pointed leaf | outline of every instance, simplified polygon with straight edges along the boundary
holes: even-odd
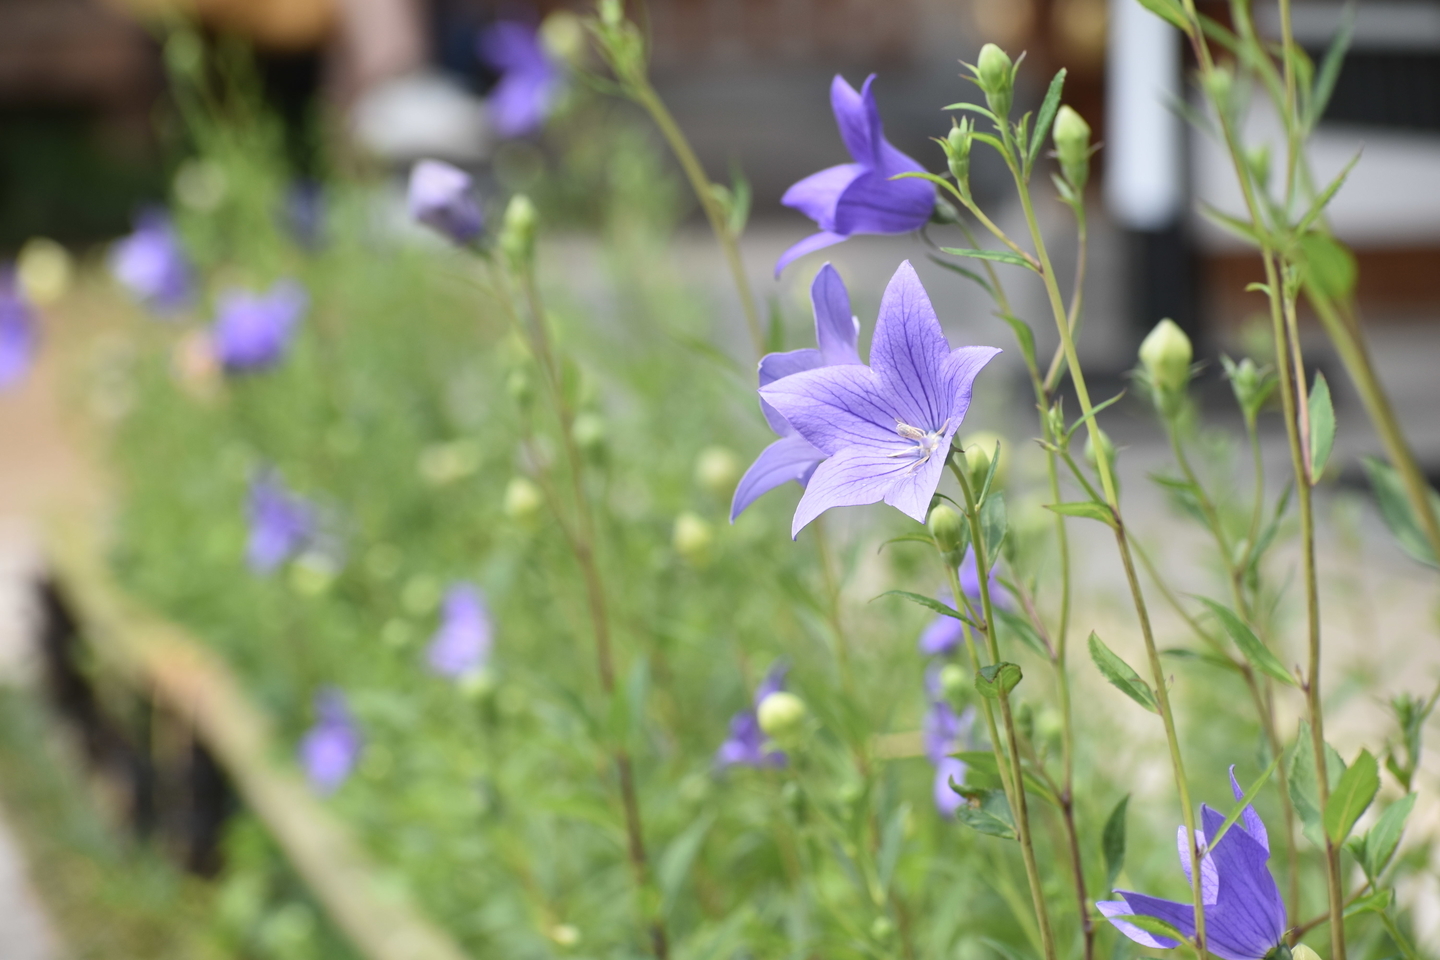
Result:
[[[1428,541],[1412,509],[1402,480],[1395,468],[1375,458],[1367,457],[1362,460],[1383,519],[1403,550],[1419,562],[1432,566],[1439,566]],[[1436,512],[1440,514],[1440,498],[1433,489],[1426,491]]]
[[[1321,119],[1328,104],[1339,76],[1345,55],[1352,39],[1355,20],[1355,5],[1349,2],[1343,9],[1340,25],[1323,59],[1307,105],[1305,121],[1307,126],[1312,128]]]
[[[1099,521],[1114,529],[1116,524],[1113,512],[1107,505],[1092,501],[1078,501],[1074,502],[1045,505],[1047,509],[1062,515],[1087,518]]]
[[[1320,217],[1329,203],[1348,178],[1348,176],[1360,159],[1362,151],[1358,151],[1340,172],[1321,193],[1316,196],[1306,214],[1296,225],[1294,232],[1298,234],[1304,234]]]
[[[1140,0],[1141,5],[1145,8],[1188,34],[1190,33],[1190,24],[1182,7],[1176,0]]]
[[[1295,678],[1242,620],[1230,609],[1209,598],[1197,596],[1198,600],[1214,615],[1234,641],[1250,664],[1260,671],[1274,679],[1292,686],[1299,686]]]
[[[1023,678],[1022,670],[1016,663],[1002,662],[985,666],[981,668],[975,678],[974,684],[978,692],[987,699],[995,700],[1004,695],[1008,695]]]
[[[1154,694],[1148,684],[1121,658],[1107,647],[1095,632],[1091,632],[1088,643],[1090,655],[1103,676],[1114,686],[1138,704],[1151,712],[1158,712]]]
[[[1316,292],[1336,301],[1346,301],[1353,295],[1358,275],[1358,267],[1354,254],[1343,243],[1328,235],[1311,231],[1301,238],[1299,246],[1304,259],[1304,281]]]
[[[1003,790],[990,790],[956,809],[956,819],[980,833],[1004,839],[1013,840],[1017,838],[1013,817]],[[952,789],[957,789],[952,779],[951,784]]]
[[[1369,912],[1382,913],[1392,904],[1393,892],[1389,887],[1374,892],[1357,900],[1345,908],[1342,915],[1346,918]]]
[[[1378,763],[1367,750],[1362,750],[1354,763],[1345,771],[1326,805],[1324,820],[1326,834],[1334,844],[1340,844],[1348,837],[1355,823],[1373,800],[1380,786]]]
[[[988,250],[982,249],[941,247],[942,252],[956,256],[987,260],[1035,269],[1031,261],[1011,251]]]
[[[1310,479],[1312,486],[1320,480],[1332,449],[1336,430],[1335,416],[1327,382],[1322,372],[1317,371],[1308,403],[1310,426],[1310,450],[1311,454]]]
[[[1034,652],[1043,657],[1050,658],[1051,652],[1027,618],[1013,611],[1001,609],[997,607],[994,612],[1002,631],[1002,636],[1013,636]]]
[[[990,283],[978,274],[959,265],[952,263],[930,253],[927,258],[936,265],[967,278],[982,287],[993,299],[993,293]]]
[[[1366,835],[1360,859],[1367,875],[1373,880],[1377,879],[1387,866],[1397,847],[1403,833],[1405,823],[1416,802],[1417,794],[1411,793],[1389,805]]]
[[[1118,802],[1105,822],[1102,835],[1102,847],[1107,873],[1106,890],[1112,889],[1123,867],[1126,844],[1126,817],[1130,795],[1127,795]]]
[[[969,623],[969,618],[935,598],[911,592],[899,590],[891,590],[881,594],[874,599],[878,599],[888,596],[898,596],[925,607],[939,614]]]
[[[1001,493],[997,492],[990,495],[980,508],[980,524],[982,533],[985,539],[986,558],[989,566],[993,567],[999,557],[1008,526],[1005,500]]]
[[[1058,111],[1067,71],[1061,68],[1051,81],[1046,96],[1036,117],[1035,125],[1026,160],[1026,171],[1030,170],[1034,165],[1046,137],[1050,135],[1052,125]]]
[[[702,847],[704,839],[715,818],[713,812],[703,815],[672,840],[665,849],[656,866],[656,875],[661,896],[662,911],[668,914],[675,901],[681,886],[690,873],[691,868]]]

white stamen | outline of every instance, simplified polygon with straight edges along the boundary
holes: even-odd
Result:
[[[915,458],[908,471],[912,473],[929,460],[939,449],[948,427],[948,420],[935,431],[929,432],[896,420],[896,433],[907,440],[915,441],[913,446],[902,449],[887,455],[891,457],[911,457]]]

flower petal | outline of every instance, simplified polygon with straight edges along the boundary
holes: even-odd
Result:
[[[966,800],[953,790],[949,784],[952,779],[958,784],[963,784],[968,767],[964,762],[955,757],[945,756],[935,762],[935,776],[933,784],[933,798],[938,812],[947,819],[953,818],[956,811]]]
[[[939,615],[923,630],[918,643],[920,653],[929,656],[947,654],[959,648],[963,638],[963,629],[962,622],[950,616]]]
[[[875,452],[873,447],[853,446],[844,448],[823,462],[814,473],[798,506],[792,522],[792,538],[797,537],[800,530],[823,512],[833,507],[866,505],[883,500],[897,506],[890,498],[898,485],[907,483],[911,474],[911,462]],[[901,510],[922,523],[928,498],[918,515],[902,506]],[[909,506],[909,497],[900,497]]]
[[[858,319],[853,315],[847,289],[833,265],[827,262],[821,268],[811,286],[811,300],[815,320],[817,343],[825,365],[862,363],[857,350],[859,327]]]
[[[1214,859],[1205,850],[1205,831],[1197,831],[1197,846],[1202,850],[1202,893],[1203,903],[1207,905],[1214,904],[1218,897],[1219,879]],[[1177,831],[1177,848],[1182,867],[1188,883],[1193,884],[1193,879],[1189,844],[1186,840],[1185,826],[1181,825]]]
[[[1123,897],[1124,901],[1102,901],[1095,904],[1101,913],[1122,933],[1133,941],[1149,947],[1160,949],[1170,949],[1178,946],[1180,941],[1152,934],[1133,924],[1125,921],[1123,917],[1138,915],[1157,918],[1172,925],[1184,936],[1194,936],[1193,906],[1126,891],[1115,891]]]
[[[844,144],[857,163],[873,168],[880,162],[879,145],[883,137],[883,131],[872,91],[875,74],[870,74],[858,92],[838,74],[832,79],[831,94],[832,109]]]
[[[774,275],[778,279],[785,267],[798,258],[844,241],[847,236],[827,231],[823,231],[805,238],[789,248],[781,255],[776,264]]]
[[[737,485],[732,502],[731,523],[761,495],[791,480],[803,483],[824,458],[824,454],[797,433],[777,439],[763,451],[742,477]]]
[[[947,393],[954,375],[947,365],[951,351],[932,305],[912,265],[907,259],[895,272],[883,295],[871,349],[871,364],[893,406],[893,415],[905,423],[926,431],[938,430],[951,415],[956,399]]]
[[[1243,815],[1243,819],[1246,831],[1269,853],[1268,834],[1263,822],[1252,805],[1247,805]],[[1229,773],[1233,793],[1237,801],[1244,799],[1244,791],[1235,776],[1235,766],[1231,765]]]
[[[760,388],[761,397],[772,405],[803,436],[826,454],[833,455],[843,448],[858,444],[866,445],[883,455],[911,446],[895,431],[896,417],[874,371],[862,365],[841,365],[820,368],[795,374]]]
[[[950,355],[946,369],[947,384],[946,391],[951,403],[949,417],[957,427],[963,421],[971,401],[974,381],[980,371],[995,357],[1003,351],[999,348],[984,346],[968,346],[955,349]]]
[[[865,173],[865,168],[858,164],[850,163],[827,168],[809,176],[792,185],[781,198],[781,204],[798,210],[816,223],[823,230],[833,230],[835,207],[846,188],[858,177]]]
[[[825,364],[820,350],[810,348],[797,350],[768,354],[761,359],[759,366],[759,386],[763,387],[779,379],[806,370],[815,369]],[[794,433],[794,429],[774,407],[762,399],[760,403],[762,412],[771,428],[780,436],[787,436]]]
[[[853,179],[838,196],[833,207],[833,218],[828,228],[846,235],[861,233],[884,234],[903,234],[919,229],[929,221],[935,205],[935,186],[929,181],[919,178],[889,179],[894,174],[872,169]]]
[[[1231,828],[1205,859],[1214,861],[1219,878],[1219,888],[1212,922],[1207,908],[1207,940],[1215,953],[1230,960],[1256,960],[1265,956],[1281,939],[1287,926],[1286,911],[1277,886],[1268,869],[1268,851],[1246,831]],[[1202,805],[1201,812],[1205,830],[1211,835],[1217,833],[1225,818],[1210,807]]]
[[[918,466],[911,459],[907,468],[884,499],[887,504],[895,507],[918,522],[924,523],[932,499],[938,487],[945,465],[944,450],[948,449],[948,435],[940,450]],[[887,458],[893,460],[898,459],[905,463],[905,458]]]

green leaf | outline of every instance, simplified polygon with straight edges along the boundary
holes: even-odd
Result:
[[[1356,901],[1344,909],[1343,917],[1347,918],[1369,912],[1381,913],[1388,909],[1393,899],[1393,891],[1389,888],[1384,888],[1376,891]]]
[[[1308,402],[1310,426],[1310,481],[1313,486],[1321,477],[1333,447],[1336,425],[1328,384],[1322,372],[1317,371]]]
[[[1088,643],[1090,655],[1103,676],[1114,686],[1141,706],[1152,712],[1158,712],[1155,697],[1149,685],[1121,658],[1108,648],[1095,632],[1091,632]]]
[[[992,568],[999,556],[1007,530],[1007,518],[1005,501],[1002,493],[996,492],[988,497],[980,509],[980,527],[985,540],[986,560]]]
[[[942,252],[955,256],[986,260],[1020,266],[1030,269],[1035,269],[1032,263],[1027,259],[1010,251],[941,247]]]
[[[661,895],[662,910],[667,916],[673,906],[680,889],[701,849],[706,835],[715,820],[715,814],[704,814],[672,840],[662,854],[656,866],[656,876]]]
[[[933,538],[927,534],[911,533],[888,539],[880,544],[877,548],[877,553],[881,552],[885,547],[895,543],[908,542],[915,542],[925,544],[933,548],[935,545]]]
[[[1261,246],[1261,233],[1253,224],[1224,213],[1217,208],[1202,202],[1199,207],[1201,214],[1222,228],[1255,246]],[[1253,284],[1246,287],[1247,291],[1254,287],[1264,288],[1262,284]]]
[[[1305,126],[1312,129],[1324,114],[1339,76],[1345,55],[1352,39],[1355,20],[1355,6],[1351,2],[1343,8],[1340,25],[1323,59],[1312,89],[1305,113]]]
[[[1123,867],[1126,844],[1126,817],[1130,795],[1127,795],[1118,802],[1105,822],[1102,835],[1102,848],[1106,869],[1106,890],[1112,889]]]
[[[1387,866],[1397,847],[1403,833],[1405,823],[1416,802],[1417,794],[1410,793],[1386,808],[1366,835],[1360,860],[1368,877],[1375,881]]]
[[[1323,213],[1325,208],[1345,182],[1349,174],[1360,159],[1361,152],[1357,151],[1355,155],[1321,193],[1316,196],[1307,212],[1295,226],[1294,232],[1298,234],[1305,234],[1315,222]]]
[[[1120,393],[1092,407],[1090,411],[1079,418],[1072,424],[1066,432],[1066,440],[1070,439],[1079,429],[1105,409],[1116,403],[1124,397],[1126,392],[1122,390]]]
[[[729,206],[729,215],[727,226],[731,236],[738,238],[742,235],[748,222],[752,204],[752,192],[750,184],[737,160],[732,160],[731,167],[732,181],[734,185],[731,191],[731,202]]]
[[[972,625],[970,619],[965,615],[932,597],[901,590],[891,590],[881,594],[874,599],[878,599],[888,596],[898,596],[945,616],[951,617]]]
[[[1050,134],[1052,125],[1058,111],[1067,71],[1062,68],[1052,80],[1037,116],[1026,159],[1026,172],[1032,169],[1046,138]]]
[[[1190,32],[1191,26],[1181,5],[1175,0],[1138,0],[1143,7],[1180,29],[1188,35]]]
[[[1288,779],[1292,803],[1304,826],[1304,834],[1317,848],[1326,846],[1316,783],[1316,771],[1309,724],[1302,719],[1290,761]],[[1326,743],[1327,777],[1332,794],[1345,770],[1344,760]]]
[[[1044,505],[1050,510],[1061,515],[1079,517],[1097,520],[1112,528],[1116,528],[1116,523],[1113,512],[1107,505],[1093,501],[1079,501],[1065,503]]]
[[[1036,369],[1035,341],[1033,332],[1029,325],[1022,320],[1008,314],[998,313],[997,315],[1009,326],[1016,338],[1028,368]]]
[[[1403,550],[1416,560],[1433,567],[1439,566],[1429,543],[1412,509],[1402,480],[1395,468],[1375,458],[1367,457],[1362,460],[1383,519]],[[1440,514],[1440,498],[1433,489],[1427,491],[1434,510]]]
[[[1378,763],[1368,750],[1362,750],[1354,763],[1344,772],[1326,804],[1324,819],[1326,834],[1334,844],[1340,844],[1348,837],[1355,823],[1373,801],[1380,785]]]
[[[1013,818],[1008,802],[1002,790],[990,790],[978,796],[967,796],[967,802],[956,809],[956,819],[980,833],[1004,839],[1015,840],[1017,836]],[[952,779],[950,787],[965,796],[967,792],[956,788]]]
[[[1034,652],[1043,657],[1050,658],[1051,654],[1041,637],[1027,618],[1018,613],[996,607],[994,611],[995,616],[1002,630],[1002,636],[1013,636]]]
[[[1283,759],[1283,755],[1277,755],[1263,772],[1250,786],[1235,805],[1232,811],[1212,836],[1206,836],[1206,844],[1211,849],[1215,849],[1227,832],[1253,802]]]
[[[993,290],[988,280],[978,274],[959,265],[931,254],[927,258],[937,265],[952,272],[956,273],[978,284],[993,298]]]
[[[975,678],[974,684],[978,692],[987,699],[995,700],[1000,698],[1002,694],[1009,694],[1023,678],[1023,672],[1016,663],[1002,662],[981,667]]]
[[[1292,686],[1298,686],[1298,682],[1280,661],[1233,611],[1213,600],[1198,595],[1197,598],[1221,624],[1240,649],[1246,660],[1257,669],[1274,679]]]
[[[903,849],[905,836],[905,825],[910,815],[910,803],[900,803],[887,821],[881,835],[881,841],[878,861],[878,877],[881,891],[888,893],[900,855]]]
[[[1304,279],[1314,290],[1333,300],[1346,301],[1353,295],[1358,275],[1358,267],[1354,254],[1341,242],[1330,236],[1313,231],[1304,235],[1299,242],[1300,251],[1304,259]]]
[[[995,449],[989,460],[989,464],[985,478],[978,496],[977,501],[981,507],[983,517],[983,509],[992,486],[999,465],[1001,453],[1001,443],[997,441]]]

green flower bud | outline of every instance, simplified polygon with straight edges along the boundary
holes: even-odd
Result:
[[[527,370],[521,369],[515,369],[510,373],[506,384],[507,392],[513,401],[522,409],[528,408],[533,402],[535,395],[532,379]]]
[[[1002,120],[1008,117],[1013,95],[1013,64],[1011,58],[1000,48],[992,43],[987,43],[981,49],[975,69],[979,84],[986,95],[988,105],[993,113]]]
[[[766,696],[757,706],[757,715],[760,728],[770,739],[780,742],[791,740],[798,734],[802,732],[808,718],[808,709],[803,700],[794,694],[787,691],[777,691]]]
[[[1234,75],[1231,69],[1225,65],[1216,65],[1212,72],[1204,78],[1203,85],[1212,100],[1223,113],[1228,113],[1234,85]]]
[[[953,704],[963,699],[967,691],[971,688],[967,681],[965,671],[958,663],[948,663],[941,670],[939,676],[940,688],[945,699]]]
[[[1067,445],[1065,440],[1066,428],[1062,407],[1058,401],[1044,412],[1045,423],[1049,437],[1057,444]]]
[[[1221,357],[1227,377],[1231,383],[1233,393],[1247,421],[1253,422],[1277,385],[1270,367],[1258,367],[1249,357],[1236,364],[1228,357]]]
[[[672,540],[673,547],[683,560],[694,566],[704,566],[708,561],[714,538],[711,524],[694,512],[686,511],[677,517],[674,526]]]
[[[599,19],[606,28],[617,28],[623,21],[624,17],[622,0],[600,0],[598,7]]]
[[[1003,438],[991,431],[980,431],[967,437],[962,444],[973,492],[978,497],[982,489],[990,467],[991,460],[998,447],[1002,452],[992,484],[997,489],[1002,486],[1007,473],[1007,461],[1003,454]]]
[[[572,437],[582,452],[593,457],[603,456],[608,431],[605,420],[601,415],[589,411],[579,414],[575,419],[571,428]]]
[[[1306,945],[1302,944],[1298,944],[1290,949],[1290,955],[1293,960],[1321,960],[1320,956],[1313,949]]]
[[[505,491],[504,508],[506,515],[515,520],[527,520],[535,516],[545,504],[542,492],[533,482],[524,477],[517,476],[510,480]]]
[[[694,474],[697,483],[710,494],[717,497],[728,497],[733,493],[740,474],[740,463],[735,453],[727,447],[712,446],[703,449],[697,459]]]
[[[942,144],[946,154],[949,171],[956,181],[962,195],[969,195],[970,156],[973,139],[973,119],[966,117],[954,125]]]
[[[872,939],[882,942],[888,941],[896,932],[896,927],[893,921],[885,916],[878,916],[872,923],[870,932]]]
[[[560,61],[571,64],[578,64],[583,61],[586,50],[586,36],[584,26],[580,18],[571,12],[562,10],[550,14],[541,23],[540,36],[547,52]]]
[[[1271,164],[1271,152],[1269,144],[1260,144],[1245,150],[1245,160],[1253,178],[1262,189],[1266,187],[1270,178]]]
[[[946,561],[956,566],[963,560],[963,554],[967,544],[965,520],[957,510],[945,503],[940,503],[931,509],[927,524],[931,535]]]
[[[1083,189],[1088,179],[1091,129],[1084,119],[1067,104],[1058,111],[1052,130],[1052,134],[1057,156],[1066,179],[1077,191]]]
[[[515,194],[507,206],[499,239],[499,246],[511,263],[512,269],[526,269],[533,260],[537,218],[536,210],[531,200],[523,194]]]
[[[1193,347],[1187,335],[1169,318],[1161,320],[1140,345],[1139,358],[1156,400],[1162,411],[1168,414],[1173,412],[1184,395],[1190,381]]]

